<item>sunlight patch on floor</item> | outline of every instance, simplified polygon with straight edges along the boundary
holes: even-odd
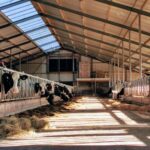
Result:
[[[62,113],[58,116],[54,116],[49,118],[51,128],[44,130],[40,132],[17,138],[11,138],[7,140],[0,141],[0,147],[6,147],[34,145],[46,145],[53,146],[57,145],[62,146],[88,145],[111,146],[121,146],[119,145],[128,146],[147,146],[147,143],[134,133],[132,131],[133,129],[138,131],[139,130],[143,131],[143,129],[149,129],[150,127],[148,124],[144,123],[141,124],[132,119],[122,111],[116,110],[111,111],[106,109],[98,98],[90,97],[84,97],[79,99],[78,103],[73,106],[75,108],[68,112]],[[149,133],[143,138],[150,139]],[[143,132],[139,133],[143,135]]]

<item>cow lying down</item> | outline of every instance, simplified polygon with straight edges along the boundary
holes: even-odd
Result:
[[[35,93],[39,93],[41,97],[46,97],[48,101],[48,102],[50,105],[54,105],[55,102],[62,101],[66,102],[70,100],[72,97],[72,95],[70,91],[65,86],[63,87],[57,84],[51,83],[47,83],[47,84],[43,82],[41,83],[35,83],[34,89],[35,91]]]
[[[4,89],[5,94],[7,94],[9,92],[13,93],[14,94],[20,93],[19,92],[19,87],[18,89],[20,82],[20,80],[25,80],[29,77],[26,75],[22,75],[17,72],[13,72],[15,73],[3,73],[2,76],[2,82]]]

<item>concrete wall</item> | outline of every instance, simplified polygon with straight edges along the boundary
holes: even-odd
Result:
[[[4,102],[0,104],[0,117],[2,117],[12,115],[18,113],[23,112],[27,110],[33,109],[41,106],[48,105],[48,103],[46,99],[44,98],[36,98],[38,99],[33,99],[21,100],[8,102]]]

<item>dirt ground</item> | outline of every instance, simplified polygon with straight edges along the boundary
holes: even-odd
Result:
[[[107,108],[107,105],[105,104],[105,100],[95,97],[83,97],[78,99],[77,103],[70,107],[70,111],[59,113],[56,115],[48,118],[49,120],[49,126],[45,129],[37,133],[33,132],[26,134],[5,139],[0,141],[0,150],[34,150],[32,149],[41,150],[67,150],[65,149],[74,150],[84,150],[82,149],[91,150],[150,150],[150,115],[141,114],[135,111],[125,111],[114,109]]]

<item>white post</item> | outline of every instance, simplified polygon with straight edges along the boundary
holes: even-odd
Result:
[[[130,76],[129,80],[131,83],[132,79],[132,71],[131,58],[131,31],[129,31],[129,76]]]
[[[117,64],[118,62],[118,81],[120,81],[120,72],[119,68],[120,70],[119,65],[120,65],[119,58],[119,48],[118,51],[118,55],[117,53],[118,60]]]
[[[125,80],[125,76],[124,63],[124,44],[122,40],[122,63],[123,61],[122,66],[122,71],[123,83]]]
[[[139,60],[140,74],[140,78],[142,78],[142,53],[141,40],[142,37],[140,36],[142,36],[141,31],[141,15],[139,13]]]

